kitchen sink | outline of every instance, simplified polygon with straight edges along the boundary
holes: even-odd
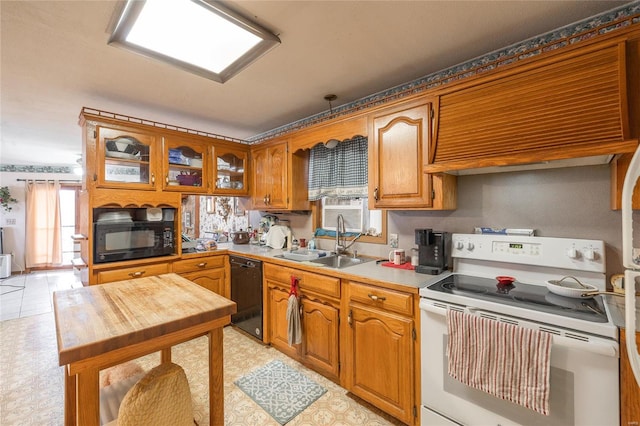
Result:
[[[374,260],[373,258],[354,257],[347,255],[334,255],[332,256],[324,257],[312,260],[309,262],[321,264],[328,267],[337,268],[343,268],[360,264]]]

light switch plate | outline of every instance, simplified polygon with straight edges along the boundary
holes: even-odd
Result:
[[[389,238],[390,240],[390,244],[391,248],[397,248],[398,246],[398,234],[390,234]]]

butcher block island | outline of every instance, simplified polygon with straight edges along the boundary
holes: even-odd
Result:
[[[160,350],[162,363],[171,362],[171,346],[205,335],[209,336],[209,369],[210,425],[222,425],[224,421],[223,388],[222,328],[230,322],[230,316],[236,312],[235,303],[176,274],[167,274],[55,292],[53,298],[59,358],[59,364],[65,367],[65,425],[99,425],[99,371],[104,369]]]

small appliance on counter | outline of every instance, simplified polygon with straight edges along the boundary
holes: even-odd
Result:
[[[418,273],[437,275],[448,269],[449,264],[448,260],[449,256],[451,239],[451,234],[446,232],[437,231],[428,228],[424,229],[415,229],[415,244],[418,245],[418,265],[415,266],[415,271]]]
[[[288,242],[288,238],[291,234],[291,230],[288,226],[276,225],[272,225],[266,235],[265,240],[266,245],[272,248],[278,249],[282,249],[286,247]]]

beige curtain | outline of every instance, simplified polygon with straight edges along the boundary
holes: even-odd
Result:
[[[60,210],[60,185],[58,181],[48,181],[44,182],[26,181],[26,268],[58,265],[62,263],[61,225]]]

